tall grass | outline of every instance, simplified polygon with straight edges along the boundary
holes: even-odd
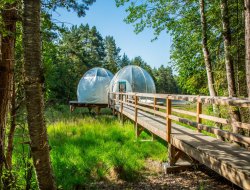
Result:
[[[148,142],[143,142],[139,140],[136,140],[132,122],[127,122],[123,125],[114,117],[107,114],[103,114],[99,116],[95,116],[84,113],[84,115],[77,113],[66,120],[58,120],[54,118],[55,122],[49,122],[48,130],[50,142],[52,148],[51,153],[52,163],[54,170],[57,184],[64,189],[73,189],[77,187],[84,187],[85,185],[94,181],[105,180],[120,179],[128,181],[136,180],[139,176],[145,165],[145,161],[147,158],[159,160],[166,160],[166,147],[158,141]],[[150,138],[145,134],[142,136]]]

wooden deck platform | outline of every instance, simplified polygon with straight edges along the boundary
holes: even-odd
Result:
[[[215,171],[235,184],[244,189],[250,189],[250,151],[244,148],[238,146],[215,138],[210,136],[207,136],[199,132],[185,127],[181,125],[175,123],[171,121],[171,130],[170,145],[175,147],[179,151],[184,153],[188,156],[193,160],[205,165],[211,169]],[[142,110],[137,110],[133,107],[128,105],[121,105],[120,103],[116,103],[113,108],[116,112],[121,114],[125,116],[133,121],[137,120],[137,125],[140,126],[166,141],[167,139],[167,135],[166,118],[164,118]],[[174,156],[172,157],[178,157],[179,152],[173,152]],[[135,117],[136,113],[137,111],[137,118]]]
[[[70,101],[69,103],[70,107],[70,111],[72,112],[76,109],[75,108],[79,107],[84,108],[88,108],[89,110],[89,111],[93,108],[95,108],[97,112],[98,115],[99,113],[101,108],[107,108],[108,106],[108,104],[91,103],[84,103],[76,101]]]

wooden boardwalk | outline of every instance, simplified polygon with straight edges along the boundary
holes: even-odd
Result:
[[[135,122],[137,127],[137,134],[140,135],[141,131],[145,129],[157,136],[168,142],[169,146],[169,159],[170,165],[174,166],[179,158],[185,155],[191,158],[190,161],[195,163],[198,162],[207,166],[243,189],[250,189],[250,151],[237,145],[217,139],[217,138],[200,133],[201,130],[211,131],[213,128],[207,129],[201,123],[200,130],[193,130],[176,123],[173,119],[180,121],[180,118],[171,114],[174,110],[178,112],[169,105],[166,108],[169,116],[164,118],[159,111],[156,110],[157,105],[155,104],[150,106],[143,103],[141,105],[135,96],[135,100],[131,99],[131,101],[127,99],[122,101],[121,100],[113,101],[109,106],[123,117],[125,116]],[[212,130],[213,134],[221,134],[229,140],[233,138],[237,141],[242,138],[243,144],[247,144],[249,137],[247,137],[217,129]],[[250,125],[242,123],[237,124],[246,128]],[[182,123],[188,123],[184,118]],[[191,125],[195,125],[195,121],[194,123],[189,122]],[[196,119],[201,122],[200,117]],[[209,119],[215,119],[213,116]],[[164,107],[158,106],[159,109]],[[244,105],[247,101],[243,101]],[[224,120],[220,121],[224,123]],[[141,106],[144,104],[145,107]]]

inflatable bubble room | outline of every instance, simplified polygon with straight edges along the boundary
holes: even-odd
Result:
[[[96,104],[107,104],[108,102],[108,94],[110,83],[114,75],[108,70],[103,68],[97,67],[96,67],[89,70],[85,73],[81,79],[78,84],[77,91],[77,95],[78,101],[79,103]]]
[[[116,73],[112,80],[110,84],[110,92],[130,92],[149,93],[155,93],[156,91],[155,84],[153,79],[147,71],[140,67],[135,65],[130,65],[123,68]]]

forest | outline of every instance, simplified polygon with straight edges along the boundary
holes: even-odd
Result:
[[[85,72],[94,67],[102,67],[108,69],[114,74],[122,68],[129,65],[136,65],[146,70],[152,77],[156,86],[156,92],[162,94],[180,94],[216,96],[246,98],[250,98],[250,0],[198,0],[144,0],[140,1],[132,0],[114,0],[117,7],[126,7],[126,15],[125,22],[134,26],[134,32],[138,34],[149,28],[155,32],[151,39],[156,41],[161,34],[170,33],[172,40],[170,61],[158,68],[152,66],[144,60],[142,56],[130,57],[125,53],[121,54],[121,48],[116,44],[116,40],[112,35],[104,36],[90,23],[70,26],[56,22],[51,14],[59,8],[72,11],[80,17],[84,17],[88,11],[97,0],[0,0],[0,180],[0,189],[92,189],[93,187],[85,185],[91,182],[104,180],[114,172],[118,173],[116,178],[129,181],[139,178],[139,171],[143,169],[145,159],[149,158],[155,160],[166,161],[165,148],[165,142],[158,141],[141,143],[135,142],[133,129],[120,128],[120,124],[111,114],[110,110],[105,109],[101,117],[97,117],[83,109],[70,114],[68,108],[68,102],[77,98],[76,89],[79,81]],[[225,115],[238,122],[249,122],[249,111],[232,107]],[[217,106],[210,109],[217,115],[223,114]],[[236,133],[250,135],[249,131],[231,129]],[[132,123],[126,121],[125,126],[132,127]],[[146,132],[142,138],[150,136]],[[108,128],[101,128],[103,123]]]

